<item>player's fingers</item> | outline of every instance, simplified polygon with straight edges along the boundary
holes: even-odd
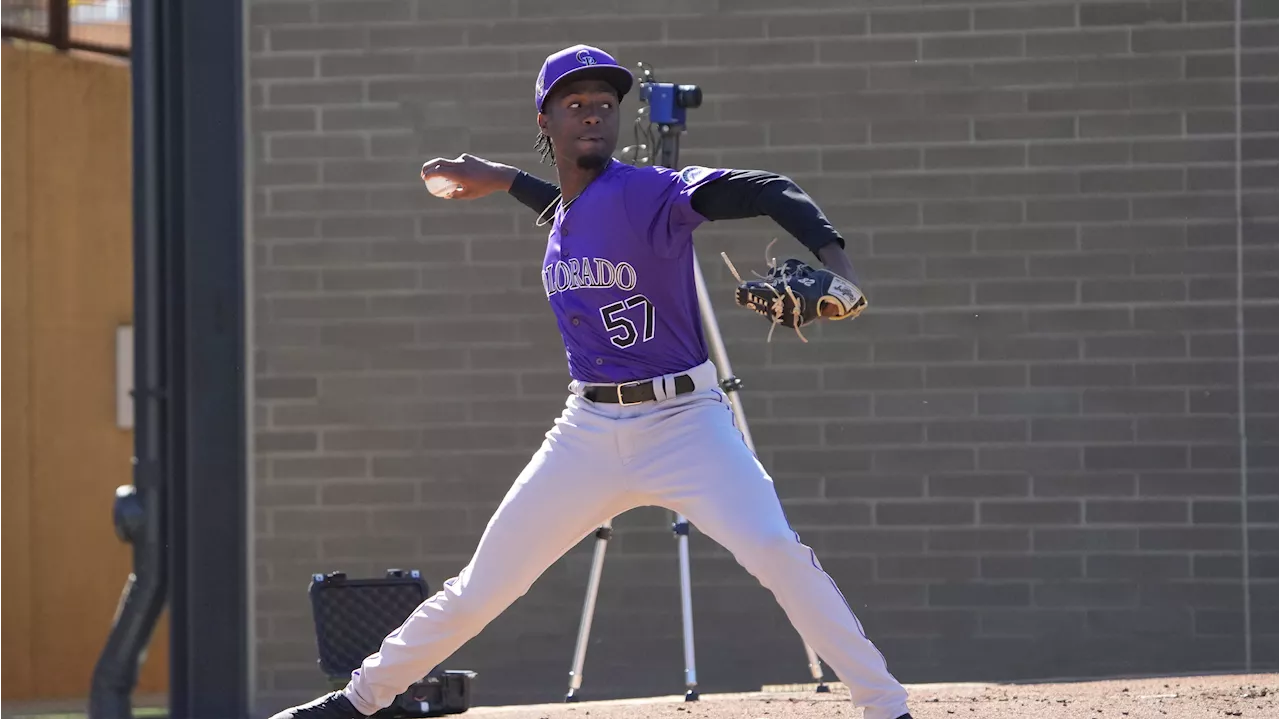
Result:
[[[429,176],[440,174],[460,161],[441,158],[435,158],[424,163],[421,168],[420,175],[424,180]]]
[[[430,187],[434,182],[442,185],[455,184],[459,184],[465,179],[460,174],[448,168],[441,168],[433,171],[422,173],[420,179]]]

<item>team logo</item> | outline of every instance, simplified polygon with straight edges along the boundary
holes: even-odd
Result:
[[[581,50],[576,54],[575,58],[581,65],[593,65],[597,64],[595,58],[586,50]]]
[[[680,174],[680,178],[685,184],[692,185],[704,178],[713,171],[708,168],[697,166],[688,166]]]

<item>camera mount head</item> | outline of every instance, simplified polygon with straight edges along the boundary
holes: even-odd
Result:
[[[702,103],[702,89],[696,85],[658,82],[650,66],[642,62],[638,66],[639,97],[641,104],[634,122],[636,143],[622,148],[622,155],[633,165],[653,164],[655,155],[662,166],[677,169],[680,136],[686,128],[687,110],[699,108]]]

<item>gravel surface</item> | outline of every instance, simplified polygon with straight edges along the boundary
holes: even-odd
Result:
[[[912,715],[916,719],[963,719],[967,717],[990,719],[1224,719],[1232,716],[1247,719],[1276,718],[1278,679],[1277,674],[1256,674],[1135,679],[1039,684],[965,684],[910,686]],[[847,702],[847,691],[835,684],[831,694],[818,694],[792,687],[747,694],[704,695],[699,702],[687,703],[677,696],[652,699],[508,707],[477,707],[462,715],[500,719],[799,719],[862,716]]]

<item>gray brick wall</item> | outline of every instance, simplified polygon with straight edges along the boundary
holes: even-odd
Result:
[[[861,319],[767,342],[758,318],[731,308],[721,250],[753,266],[779,230],[759,220],[705,226],[700,251],[763,460],[775,475],[792,523],[821,556],[904,681],[999,679],[1242,667],[1241,521],[1248,521],[1255,662],[1274,669],[1277,655],[1276,6],[1273,0],[1245,0],[1239,28],[1231,1],[882,3],[836,1],[692,0],[671,3],[387,0],[249,2],[250,12],[253,183],[258,680],[266,707],[320,691],[305,586],[312,571],[376,573],[389,566],[421,568],[434,588],[464,565],[489,515],[561,406],[568,374],[537,275],[546,234],[508,197],[461,204],[432,201],[415,177],[423,159],[469,151],[554,176],[535,162],[530,92],[541,58],[564,45],[585,41],[654,65],[661,79],[702,84],[707,101],[693,113],[682,162],[780,170],[809,190],[847,236],[873,306]],[[585,679],[591,697],[680,692],[682,685],[676,552],[663,510],[640,509],[618,518]],[[556,701],[564,692],[592,545],[583,542],[447,665],[479,670],[476,702]],[[769,596],[715,544],[693,536],[698,672],[707,692],[806,679],[802,646]],[[1249,453],[1241,458],[1237,433],[1242,403]],[[1241,475],[1248,477],[1247,519],[1241,517]],[[1242,255],[1237,254],[1236,212],[1243,212]]]

